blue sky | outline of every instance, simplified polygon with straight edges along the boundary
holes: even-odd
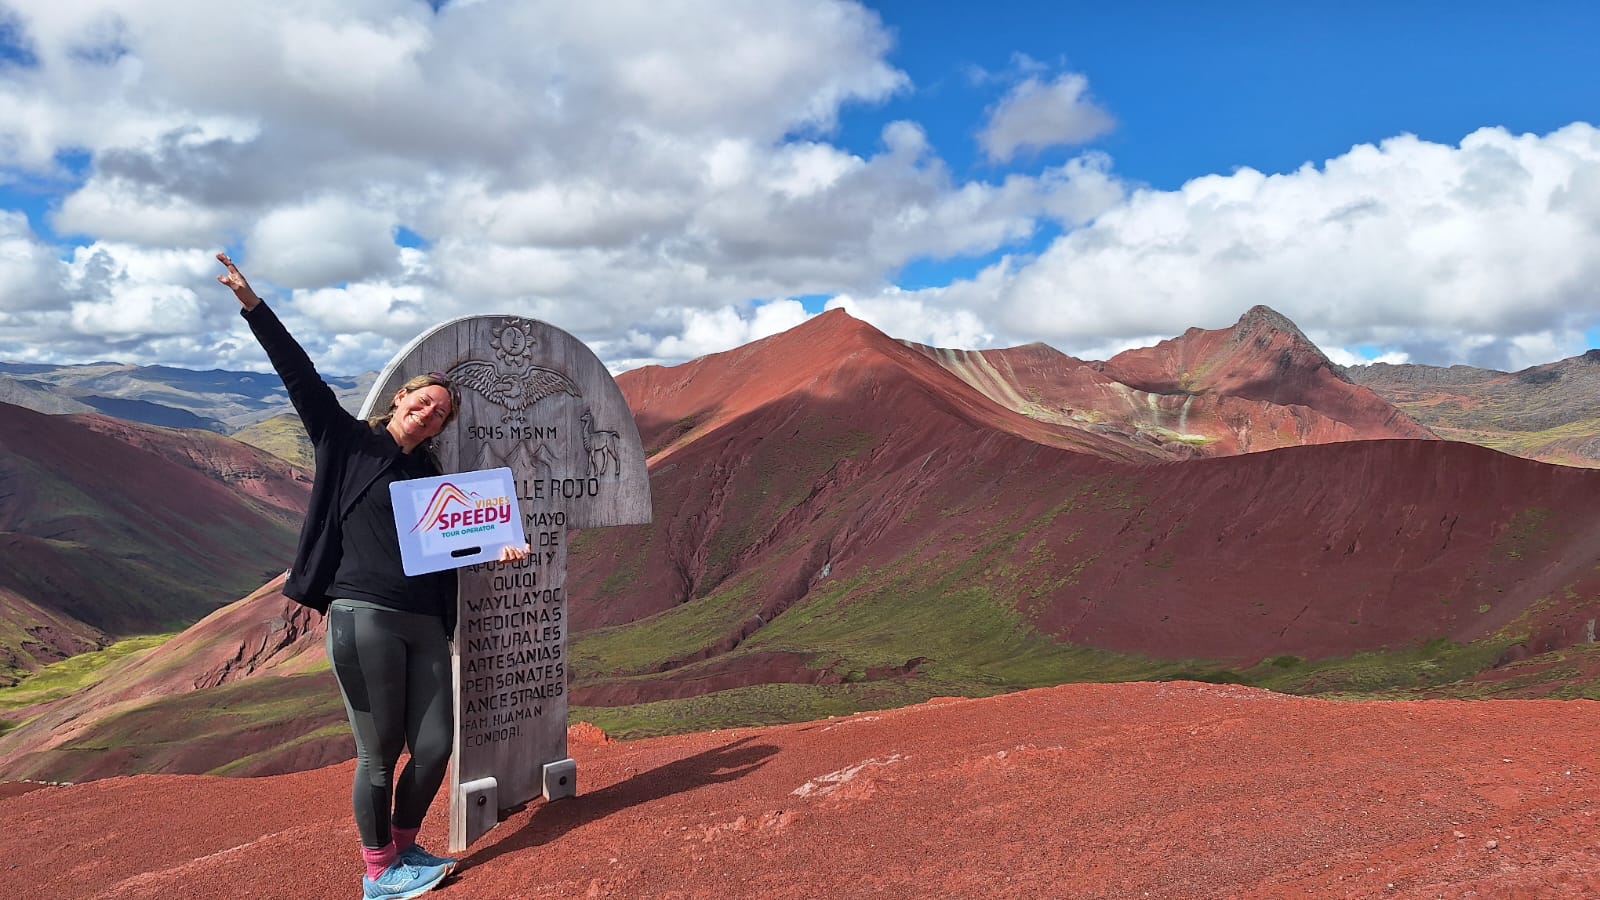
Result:
[[[973,79],[974,71],[999,74],[1017,70],[1019,56],[1048,66],[1091,73],[1094,96],[1118,118],[1117,130],[1092,144],[1115,157],[1118,174],[1160,190],[1174,190],[1196,176],[1249,167],[1276,174],[1341,155],[1357,144],[1405,133],[1448,144],[1487,124],[1519,132],[1548,133],[1600,108],[1600,65],[1594,61],[1600,33],[1600,8],[1584,3],[1550,3],[1515,11],[1501,3],[1357,2],[1326,4],[1267,2],[1114,4],[1004,0],[982,4],[881,0],[867,4],[882,15],[898,41],[889,59],[913,78],[920,89],[884,104],[846,109],[840,140],[859,152],[871,152],[885,115],[920,120],[953,168],[980,179],[1007,170],[978,154],[973,132],[995,99],[993,85]],[[921,263],[906,273],[919,287],[972,269],[968,260],[941,265]],[[1035,154],[1035,160],[1060,160],[1073,150],[1058,147]]]
[[[1334,359],[1467,363],[1513,369],[1575,355],[1600,342],[1600,73],[1593,58],[1600,17],[1591,4],[1387,3],[960,3],[775,0],[767,4],[484,2],[243,3],[220,30],[209,5],[179,0],[0,1],[0,359],[65,362],[110,358],[204,368],[259,368],[262,361],[212,280],[215,250],[228,248],[330,371],[372,370],[423,327],[458,315],[506,311],[545,319],[582,337],[616,370],[728,349],[839,306],[897,337],[968,349],[1044,340],[1073,355],[1098,359],[1196,327],[1224,327],[1259,302],[1290,316]]]
[[[1504,4],[1463,2],[1224,3],[1160,2],[1121,4],[1058,2],[926,3],[892,0],[868,4],[882,14],[899,41],[889,58],[925,88],[879,108],[855,111],[843,136],[854,147],[871,141],[885,112],[926,122],[935,142],[957,167],[984,165],[973,156],[972,132],[994,91],[964,82],[967,67],[1003,73],[1017,55],[1089,75],[1095,96],[1118,117],[1119,129],[1096,143],[1116,158],[1118,172],[1161,189],[1174,189],[1199,174],[1226,173],[1242,165],[1279,173],[1345,153],[1354,145],[1408,132],[1432,141],[1453,143],[1479,127],[1498,124],[1514,132],[1551,132],[1600,106],[1600,65],[1595,62],[1600,12],[1592,3],[1536,3],[1514,10]]]

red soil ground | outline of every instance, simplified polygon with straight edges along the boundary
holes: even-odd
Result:
[[[573,733],[581,796],[516,812],[471,849],[461,870],[430,896],[452,899],[536,897],[1156,897],[1589,897],[1600,895],[1600,854],[1593,841],[1600,705],[1582,701],[1337,703],[1229,686],[1174,683],[1064,686],[980,700],[951,701],[804,724],[607,744],[587,730]],[[146,775],[0,794],[0,850],[9,883],[40,897],[356,897],[359,871],[348,797],[352,763],[260,780]],[[424,841],[441,850],[447,815],[442,797],[424,828]]]

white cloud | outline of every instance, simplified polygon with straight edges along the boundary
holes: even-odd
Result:
[[[1401,135],[1286,174],[1241,171],[1197,178],[1175,191],[1131,190],[1104,154],[1089,152],[1050,166],[1015,165],[985,180],[953,171],[917,121],[889,122],[872,152],[845,149],[832,136],[849,105],[882,103],[911,85],[889,62],[892,37],[873,12],[853,2],[786,0],[709,8],[693,1],[449,3],[436,12],[413,0],[302,0],[236,3],[224,28],[199,0],[12,0],[16,19],[39,62],[0,71],[0,199],[9,184],[68,183],[44,221],[0,206],[0,358],[227,364],[259,359],[215,276],[214,251],[231,246],[246,270],[329,371],[377,368],[420,327],[464,314],[512,313],[544,319],[583,337],[613,366],[721,350],[804,318],[793,297],[825,295],[895,336],[946,346],[982,347],[1044,339],[1090,359],[1192,326],[1225,326],[1256,302],[1273,306],[1337,349],[1498,366],[1581,350],[1582,332],[1600,324],[1600,133],[1581,123],[1541,137],[1485,128],[1452,147]],[[982,124],[982,146],[994,160],[1092,140],[1113,126],[1081,76],[1022,57],[985,84],[1017,83]],[[1000,257],[982,273],[927,291],[903,291],[890,284],[896,272],[920,262]],[[61,249],[38,237],[43,221],[80,246]],[[399,229],[421,236],[423,248],[396,247]]]
[[[79,179],[51,214],[54,229],[94,247],[209,253],[231,245],[249,275],[266,287],[302,288],[307,327],[355,328],[388,337],[413,318],[406,303],[463,313],[506,309],[612,332],[659,310],[712,309],[876,280],[909,251],[895,240],[851,248],[846,235],[868,234],[905,179],[922,180],[923,204],[952,189],[946,174],[916,154],[888,150],[877,165],[822,142],[845,104],[880,102],[910,84],[886,59],[891,39],[875,14],[853,2],[789,0],[715,10],[690,2],[447,4],[436,12],[410,0],[240,4],[219,29],[211,7],[193,0],[86,0],[68,5],[19,0],[14,19],[38,65],[9,66],[0,80],[0,183],[23,176]],[[4,304],[70,307],[87,335],[131,334],[169,322],[175,296],[148,285],[140,315],[118,318],[113,297],[88,295],[109,285],[90,278],[51,289],[51,273],[11,252],[6,274],[46,288],[8,291]],[[408,228],[428,241],[422,266],[397,266],[396,228]],[[0,321],[0,352],[14,353],[23,325]],[[137,357],[154,346],[151,338],[106,348]],[[840,238],[787,247],[784,236],[808,232]],[[79,176],[61,162],[72,155],[88,162]]]
[[[346,197],[326,196],[307,203],[276,208],[257,221],[247,237],[246,250],[256,272],[279,285],[292,288],[322,286],[392,273],[397,267],[399,251],[392,238],[397,224],[391,215]]]
[[[688,310],[683,312],[681,334],[670,335],[660,340],[653,349],[655,358],[663,360],[682,360],[727,350],[793,328],[809,318],[802,304],[793,300],[779,300],[756,306],[749,314],[743,315],[731,306],[712,310]]]
[[[1504,369],[1508,371],[1516,371],[1551,361],[1581,354],[1589,347],[1585,333],[1575,330],[1552,330],[1536,333],[1517,334],[1510,338],[1503,351],[1495,350],[1505,362]]]
[[[139,285],[124,290],[115,301],[84,301],[72,307],[72,323],[76,331],[84,335],[104,337],[113,340],[133,338],[166,336],[176,332],[197,332],[202,319],[200,309],[201,303],[192,290],[169,285]]]
[[[1600,168],[1600,131],[1580,122],[1543,137],[1482,128],[1453,148],[1405,136],[1355,148],[1326,164],[1272,177],[1250,170],[1195,179],[1176,192],[1140,191],[1086,227],[1069,233],[1001,287],[1000,324],[1008,333],[1041,335],[1072,346],[1151,330],[1175,335],[1188,326],[1222,327],[1254,304],[1266,304],[1344,346],[1373,345],[1426,362],[1461,362],[1502,367],[1528,358],[1532,347],[1581,349],[1581,343],[1534,338],[1549,333],[1571,337],[1600,322],[1594,287],[1600,277],[1600,233],[1586,186]]]
[[[1059,146],[1081,145],[1110,132],[1116,123],[1111,115],[1088,96],[1088,79],[1082,74],[1068,72],[1046,82],[1034,77],[1027,78],[1006,95],[991,112],[989,121],[979,136],[980,145],[991,160],[1007,162],[1023,149],[1039,150]]]
[[[1110,157],[1101,153],[1089,153],[1068,161],[1063,165],[1045,170],[1040,176],[1037,187],[1044,197],[1044,213],[1062,225],[1073,227],[1084,224],[1112,208],[1125,198],[1126,190],[1123,183],[1111,172],[1112,162]]]
[[[61,295],[60,268],[55,253],[38,240],[24,214],[0,210],[0,311],[47,309]]]
[[[95,177],[65,199],[51,224],[62,235],[85,235],[101,240],[143,244],[147,246],[193,245],[204,242],[221,232],[229,220],[222,212],[206,208],[181,195],[175,195],[155,186],[117,177]]]
[[[1399,352],[1389,352],[1369,357],[1353,349],[1322,344],[1318,343],[1319,347],[1334,364],[1348,367],[1369,365],[1377,363],[1384,363],[1398,365],[1410,362],[1409,355]]]
[[[968,349],[994,346],[995,337],[979,314],[957,302],[952,303],[938,291],[910,292],[891,289],[876,296],[865,297],[837,296],[827,303],[829,309],[842,309],[891,336],[936,347]]]
[[[1478,130],[1453,147],[1403,136],[1358,148],[1318,166],[1270,177],[1249,169],[1195,179],[1176,191],[1138,190],[1119,202],[1114,180],[1096,197],[1089,179],[1078,182],[1094,200],[1082,215],[1093,221],[1056,239],[1038,258],[1005,257],[975,275],[938,288],[842,294],[830,302],[896,336],[936,345],[975,348],[1013,345],[1043,339],[1078,357],[1098,360],[1181,333],[1189,327],[1224,328],[1252,306],[1263,303],[1289,316],[1339,363],[1396,362],[1463,363],[1512,371],[1584,352],[1587,331],[1600,322],[1600,129],[1577,123],[1545,136],[1513,135],[1495,128]],[[1092,155],[1070,163],[1086,174],[1098,171]]]
[[[338,17],[316,19],[287,16],[279,32],[281,57],[285,74],[311,92],[339,94],[355,102],[390,93],[396,84],[415,86],[421,81],[420,60],[431,44],[431,36],[425,22],[392,12],[377,21]]]
[[[180,250],[152,250],[109,242],[78,248],[65,268],[72,296],[68,320],[76,336],[101,338],[114,346],[130,341],[200,335],[224,322],[221,305],[209,302],[210,291],[204,282],[217,263],[201,252]]]
[[[380,283],[363,283],[346,287],[296,292],[294,298],[297,311],[312,320],[318,328],[342,336],[365,333],[391,338],[390,341],[409,339],[431,326],[455,316],[443,315],[442,304],[429,297],[428,292],[417,286]]]

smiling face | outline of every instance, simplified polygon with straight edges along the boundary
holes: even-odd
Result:
[[[450,391],[440,385],[427,385],[409,391],[402,389],[394,396],[394,410],[387,425],[388,430],[402,449],[408,452],[429,439],[439,434],[454,412]]]

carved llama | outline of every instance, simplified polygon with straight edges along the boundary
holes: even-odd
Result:
[[[593,429],[593,418],[590,410],[586,407],[580,418],[583,427],[582,440],[588,459],[588,475],[593,476],[604,475],[609,469],[615,478],[620,476],[620,464],[616,446],[620,435],[615,430]]]

